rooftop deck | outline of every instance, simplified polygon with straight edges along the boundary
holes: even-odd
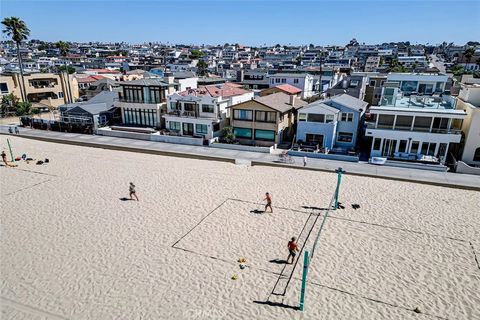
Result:
[[[385,95],[381,100],[381,106],[385,106],[405,108],[424,109],[455,109],[456,102],[455,98],[448,95],[440,96],[426,96],[416,95],[404,96],[406,95],[389,96]]]

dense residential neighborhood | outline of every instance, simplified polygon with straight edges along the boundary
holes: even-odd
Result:
[[[480,0],[346,0],[223,0],[219,1],[175,0],[68,0],[0,0],[0,80],[0,320],[77,319],[88,320],[317,319],[381,320],[480,319]]]
[[[107,43],[46,42],[38,40],[22,41],[18,55],[14,42],[1,42],[0,60],[2,107],[2,117],[18,114],[13,103],[29,103],[31,112],[46,112],[52,115],[47,121],[24,115],[24,126],[128,137],[129,132],[138,134],[168,136],[168,141],[181,144],[208,145],[216,144],[244,146],[252,151],[254,147],[271,146],[278,150],[289,150],[296,155],[325,158],[335,155],[349,161],[386,161],[391,165],[414,163],[454,170],[459,160],[470,166],[480,166],[480,141],[473,139],[478,133],[478,117],[480,82],[480,44],[474,41],[461,46],[452,44],[423,45],[406,42],[375,44],[362,44],[353,38],[347,45],[317,46],[311,44],[303,46],[281,45],[256,47],[239,44],[209,45],[175,45],[158,42],[141,44]]]

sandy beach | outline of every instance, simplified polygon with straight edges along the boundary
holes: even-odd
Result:
[[[334,192],[337,176],[333,173],[273,167],[250,167],[228,163],[152,155],[49,143],[9,136],[16,156],[24,153],[35,159],[49,159],[50,163],[42,165],[20,162],[16,168],[0,167],[1,217],[1,319],[423,319],[480,319],[480,192],[348,175],[343,176],[339,200],[344,208],[334,211],[327,220],[309,269],[305,311],[298,311],[304,252],[295,267],[283,264],[288,255],[287,242],[293,236],[299,237],[299,246],[309,250]],[[274,213],[260,213],[265,192],[272,193]],[[282,296],[272,295],[277,281],[283,286],[286,282],[280,276],[292,276]],[[129,182],[135,183],[140,202],[127,200]],[[243,256],[247,260],[245,269],[240,269],[237,260]],[[1,149],[7,151],[6,136],[0,136]]]

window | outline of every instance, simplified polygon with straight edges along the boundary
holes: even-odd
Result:
[[[8,88],[7,83],[0,83],[0,93],[4,94],[8,93]]]
[[[293,82],[294,84],[298,84],[299,83],[299,79],[294,79]]]
[[[195,104],[191,103],[184,103],[184,111],[188,111],[192,112],[195,111]]]
[[[419,141],[413,141],[411,145],[410,153],[418,153],[419,145]]]
[[[381,138],[375,138],[374,141],[373,146],[373,150],[380,150],[381,144]]]
[[[261,122],[276,122],[276,112],[270,112],[260,111],[256,111],[255,118],[256,121]]]
[[[169,124],[169,129],[172,130],[176,131],[180,131],[181,125],[181,123],[180,122],[170,121]]]
[[[64,97],[64,93],[62,92],[58,92],[58,96],[59,98],[63,98]]]
[[[435,117],[433,121],[432,130],[433,133],[446,133],[447,131],[449,119],[447,118],[439,118]]]
[[[246,138],[251,139],[252,137],[252,129],[246,128],[236,128],[235,126],[234,131],[234,136],[237,138]]]
[[[349,122],[353,122],[353,113],[343,113],[342,111],[341,116],[341,121]]]
[[[280,83],[280,78],[276,78],[275,81],[276,83]]]
[[[412,92],[417,90],[418,81],[403,81],[401,85],[401,91],[406,92]]]
[[[323,147],[323,143],[324,137],[323,135],[315,134],[308,134],[307,132],[306,137],[306,143],[310,144],[319,145]]]
[[[234,119],[237,120],[248,121],[252,121],[253,119],[253,112],[252,110],[248,110],[236,109],[234,111]]]
[[[476,148],[473,159],[473,161],[480,161],[480,148]]]
[[[214,106],[212,105],[208,105],[202,104],[202,112],[209,113],[214,113]]]
[[[286,83],[286,79],[284,78],[282,78],[281,81],[281,83]]]
[[[371,86],[375,87],[376,83],[376,81],[374,80],[370,80],[370,86]]]
[[[176,102],[170,102],[170,107],[172,111],[175,110],[180,110],[180,104]]]
[[[433,156],[435,155],[436,143],[431,143],[425,142],[421,144],[423,145],[422,146],[421,153],[425,155]]]
[[[406,152],[407,144],[407,140],[400,140],[399,146],[399,150],[397,151],[404,153],[402,152]]]
[[[303,113],[299,113],[298,118],[299,121],[306,121],[307,115],[308,114]]]
[[[308,114],[308,118],[307,116],[308,122],[317,122],[324,123],[325,114]]]
[[[413,120],[413,116],[402,116],[398,115],[396,118],[395,129],[398,130],[410,130]]]
[[[395,120],[395,116],[394,115],[386,114],[380,114],[378,115],[377,128],[380,129],[393,129],[393,121]]]
[[[261,140],[270,141],[274,141],[275,139],[275,133],[274,131],[266,130],[255,130],[255,140]]]
[[[433,118],[427,117],[416,116],[414,122],[414,131],[422,131],[426,132],[430,131],[430,126]]]
[[[193,123],[188,123],[184,122],[183,125],[183,135],[192,135],[194,134],[193,127]]]
[[[271,79],[271,83],[274,84],[275,83],[275,79]]]
[[[334,121],[334,115],[331,115],[327,114],[325,118],[325,122],[328,123],[330,123]]]
[[[206,134],[208,133],[208,129],[207,125],[203,124],[196,124],[195,127],[196,132],[199,134]]]
[[[352,142],[353,138],[353,133],[345,132],[339,132],[338,134],[337,141],[340,142]]]

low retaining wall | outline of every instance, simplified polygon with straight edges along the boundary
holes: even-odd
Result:
[[[471,174],[476,175],[480,175],[480,168],[478,167],[474,167],[470,166],[464,162],[462,161],[458,161],[456,164],[456,172],[458,173]]]
[[[360,157],[356,156],[351,156],[345,155],[333,154],[315,153],[311,152],[295,151],[291,150],[287,152],[289,155],[294,156],[323,159],[331,160],[335,160],[353,162],[358,162]]]
[[[192,145],[203,146],[203,139],[178,136],[161,135],[157,133],[151,134],[139,133],[133,132],[112,130],[108,128],[102,128],[97,130],[97,135],[109,136],[121,138],[127,138],[132,139],[153,141],[160,142],[179,144]]]
[[[151,140],[150,137],[152,135],[148,134],[140,133],[123,131],[119,131],[103,128],[97,130],[96,134],[99,135],[116,137],[121,138],[125,138],[141,140]]]
[[[164,142],[169,143],[180,144],[191,145],[195,145],[202,146],[203,144],[203,139],[199,138],[195,138],[176,136],[161,135],[157,134],[152,134],[151,137],[151,141]]]
[[[257,152],[264,153],[272,153],[274,149],[274,147],[260,147],[250,146],[235,144],[214,143],[213,142],[212,144],[211,142],[210,147],[215,148],[227,149],[243,151]]]
[[[432,171],[447,172],[449,168],[443,165],[435,164],[430,164],[403,162],[397,161],[387,160],[384,166],[388,166],[406,168],[415,169],[428,170]]]

